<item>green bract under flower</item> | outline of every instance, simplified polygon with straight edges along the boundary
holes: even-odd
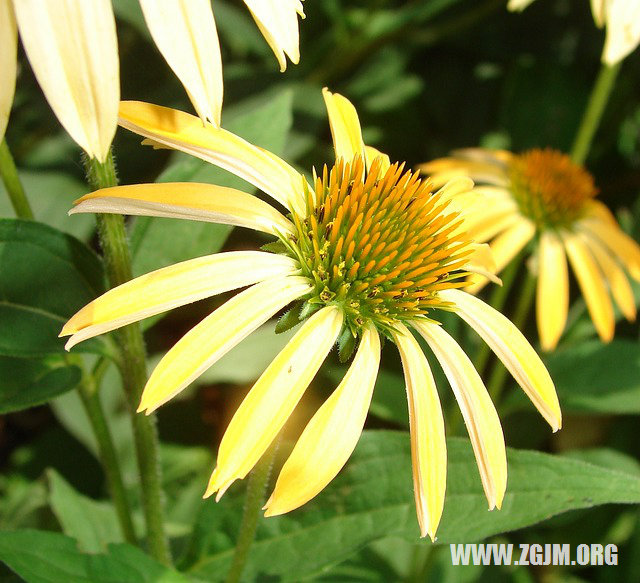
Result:
[[[364,165],[360,157],[351,164],[338,161],[330,170],[325,166],[322,175],[315,178],[313,191],[306,189],[307,218],[291,213],[296,233],[281,237],[288,254],[299,261],[303,274],[312,281],[314,288],[307,298],[300,314],[300,320],[325,305],[338,305],[345,317],[345,323],[352,337],[359,336],[364,325],[370,321],[382,332],[390,336],[395,324],[427,315],[429,308],[446,308],[449,304],[440,298],[436,292],[464,285],[457,280],[468,274],[458,270],[467,262],[472,250],[463,234],[455,234],[461,222],[455,213],[445,213],[446,202],[442,202],[440,194],[434,194],[428,181],[419,179],[417,173],[405,172],[403,165],[393,164],[383,173],[379,159],[374,160],[363,181]]]

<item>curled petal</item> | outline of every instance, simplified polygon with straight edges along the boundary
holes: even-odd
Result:
[[[292,232],[293,224],[274,208],[256,197],[235,189],[216,185],[186,182],[188,183],[155,183],[113,187],[102,189],[84,196],[75,202],[75,206],[69,213],[111,213],[189,219],[246,227],[271,234],[286,233]]]
[[[329,305],[313,315],[275,358],[251,389],[234,415],[224,435],[219,449],[216,468],[211,477],[204,497],[217,493],[217,501],[235,480],[244,478],[261,457],[280,431],[337,339],[343,320],[341,310]]]
[[[416,320],[411,324],[424,337],[440,363],[451,385],[465,421],[477,462],[484,491],[491,509],[501,507],[507,483],[507,465],[505,445],[499,418],[486,389],[472,363],[457,343],[438,325],[428,322]]]
[[[139,0],[148,27],[156,45],[171,68],[183,84],[200,118],[220,126],[223,93],[222,65],[219,42],[210,0]]]
[[[62,0],[55,2],[44,0],[21,0],[13,3],[22,42],[36,77],[52,109],[70,136],[93,158],[105,161],[117,126],[117,116],[119,97],[119,63],[115,23],[110,0]]]
[[[3,139],[13,101],[17,69],[17,28],[12,3],[7,0],[3,0],[0,4],[0,71],[2,71],[2,82],[0,85],[0,141]]]
[[[429,364],[418,343],[404,325],[400,325],[394,339],[401,356],[406,385],[409,412],[414,493],[421,536],[429,536],[434,541],[437,528],[443,511],[446,486],[447,460],[444,421],[436,386]]]
[[[294,273],[297,269],[295,262],[283,256],[255,251],[240,251],[216,254],[186,261],[157,270],[134,279],[110,290],[77,312],[65,325],[59,336],[73,335],[66,344],[67,350],[79,342],[176,307],[267,279]]]
[[[373,326],[365,328],[354,360],[339,386],[315,414],[305,428],[280,473],[273,493],[265,505],[265,516],[274,516],[288,512],[304,504],[316,495],[335,477],[345,464],[355,448],[363,429],[372,396],[380,360],[380,342],[378,334]]]
[[[457,312],[482,338],[496,354],[553,429],[556,432],[561,426],[561,413],[554,385],[545,366],[524,336],[509,319],[481,300],[460,290],[451,289],[441,291],[439,295],[454,304]]]
[[[307,278],[297,277],[270,279],[255,285],[235,296],[216,310],[191,330],[177,342],[161,360],[154,370],[145,387],[138,410],[150,413],[179,393],[230,350],[286,305],[309,291],[310,287]]]
[[[340,94],[331,93],[327,88],[323,88],[323,95],[328,114],[335,152],[337,159],[342,159],[346,162],[351,162],[355,156],[359,156],[366,161],[366,153],[359,120],[356,110],[352,103]]]

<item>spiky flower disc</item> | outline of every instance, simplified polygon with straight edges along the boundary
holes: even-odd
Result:
[[[459,228],[461,222],[455,213],[445,213],[446,204],[432,189],[428,181],[419,179],[417,173],[405,171],[403,165],[393,164],[383,173],[379,158],[373,162],[363,181],[365,168],[361,158],[356,157],[352,164],[339,160],[330,170],[325,166],[321,177],[315,177],[314,191],[306,191],[307,218],[292,214],[297,233],[283,239],[291,255],[299,260],[303,272],[315,285],[308,297],[303,316],[325,305],[338,305],[345,316],[345,322],[353,336],[359,335],[364,324],[370,320],[381,331],[390,336],[395,324],[425,316],[432,307],[446,308],[449,304],[438,296],[439,291],[464,285],[458,279],[468,274],[459,270],[473,251]]]

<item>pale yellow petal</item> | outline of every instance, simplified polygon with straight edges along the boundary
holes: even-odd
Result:
[[[409,410],[414,494],[421,536],[429,536],[434,541],[437,528],[443,511],[446,486],[447,460],[444,421],[436,386],[428,361],[418,343],[404,325],[400,324],[394,339],[400,353],[404,372]]]
[[[380,338],[372,325],[365,328],[353,361],[341,383],[308,423],[279,474],[274,491],[265,506],[265,517],[283,514],[301,506],[319,493],[341,470],[354,450],[362,432],[372,396],[380,360]]]
[[[355,156],[359,156],[366,161],[365,145],[362,136],[361,127],[356,110],[352,103],[340,94],[331,93],[327,88],[323,88],[323,95],[328,114],[331,132],[335,151],[336,159],[342,159],[346,162],[351,162]]]
[[[503,281],[495,275],[497,268],[490,246],[486,244],[470,243],[469,246],[473,249],[473,253],[468,258],[467,263],[463,265],[462,269],[469,272],[479,275],[501,286]]]
[[[478,160],[470,160],[455,158],[441,158],[419,165],[418,169],[422,172],[430,177],[436,188],[455,178],[464,177],[470,177],[476,184],[480,183],[505,187],[509,186],[509,180],[503,164],[496,160],[492,161]]]
[[[524,9],[535,0],[509,0],[507,7],[509,11],[520,11],[524,10]]]
[[[380,175],[384,175],[390,167],[390,159],[388,155],[381,152],[375,148],[365,145],[366,165],[367,168],[370,168],[373,162],[376,158],[380,158]]]
[[[84,196],[76,201],[70,214],[81,213],[111,213],[188,219],[240,226],[272,234],[293,232],[293,224],[272,206],[254,196],[232,188],[200,183],[151,183],[115,187],[102,189]]]
[[[117,126],[117,116],[119,97],[119,71],[118,50],[114,17],[110,0],[61,0],[54,2],[43,0],[19,0],[14,6],[21,39],[33,70],[47,100],[61,123],[74,140],[92,157],[104,162]]]
[[[640,0],[609,0],[606,4],[605,12],[606,24],[606,37],[602,57],[602,61],[611,67],[622,60],[635,50],[640,42]]]
[[[12,4],[10,0],[0,0],[0,114],[0,141],[3,139],[11,109],[13,101],[17,70],[17,28],[14,14]]]
[[[511,201],[501,202],[489,205],[486,200],[484,203],[485,208],[480,210],[484,202],[476,202],[473,207],[468,208],[462,213],[465,220],[463,228],[465,228],[470,238],[477,242],[482,243],[489,241],[507,230],[513,227],[523,219]]]
[[[640,282],[640,246],[617,226],[612,225],[609,221],[594,219],[585,219],[580,224],[580,228],[591,234],[605,246],[610,251],[612,256],[616,257],[627,269],[632,277]]]
[[[142,395],[138,411],[144,411],[148,414],[172,398],[184,389],[230,350],[290,302],[306,294],[312,288],[306,278],[294,276],[294,277],[272,279],[256,284],[233,297],[213,312],[181,338],[160,361],[149,378]]]
[[[167,62],[185,88],[200,118],[220,126],[223,92],[222,64],[218,37],[210,0],[139,0],[148,27],[156,45]]]
[[[545,231],[541,234],[538,250],[538,276],[536,298],[536,318],[540,342],[543,350],[549,351],[555,348],[565,327],[567,317],[569,301],[569,281],[567,263],[564,247],[561,241],[556,234],[550,231]]]
[[[298,14],[301,18],[305,17],[301,0],[244,0],[265,39],[278,59],[281,71],[285,71],[287,64],[285,54],[296,65],[300,60],[299,45]]]
[[[460,290],[450,289],[439,293],[440,297],[454,304],[457,312],[484,340],[503,363],[555,432],[561,427],[561,413],[554,385],[545,366],[525,337],[508,318],[481,300]]]
[[[521,217],[518,221],[495,238],[490,244],[491,249],[496,265],[496,273],[500,273],[505,266],[513,260],[533,237],[535,233],[535,225],[527,219]],[[465,288],[469,293],[477,293],[490,281],[485,278],[484,277]]]
[[[489,505],[489,509],[500,508],[506,488],[507,478],[507,466],[505,444],[498,415],[485,387],[471,361],[452,337],[447,334],[440,326],[426,321],[413,321],[412,324],[425,339],[434,353],[450,383],[466,424],[480,473],[481,480]]]
[[[617,261],[598,240],[586,234],[578,232],[578,235],[590,251],[608,282],[612,294],[620,310],[627,320],[632,321],[636,319],[636,309],[634,293],[628,280],[623,270]]]
[[[343,320],[342,313],[337,307],[327,306],[310,318],[271,363],[254,385],[237,410],[225,432],[219,449],[216,468],[211,477],[204,497],[217,493],[217,501],[234,480],[244,478],[262,456],[284,425],[337,339]]]
[[[136,133],[166,146],[180,150],[212,163],[233,173],[257,187],[291,210],[302,212],[304,208],[303,191],[302,187],[304,178],[288,164],[273,154],[253,145],[236,135],[221,128],[216,128],[209,124],[203,124],[199,118],[180,111],[141,102],[125,101],[120,104],[120,125]]]
[[[605,11],[608,0],[591,0],[591,8],[593,17],[595,23],[598,28],[602,28],[605,23]]]
[[[614,334],[615,322],[612,304],[605,285],[604,277],[590,252],[576,234],[566,233],[563,237],[565,247],[570,263],[580,287],[593,323],[602,341],[607,342],[611,341]]]
[[[67,350],[79,342],[153,315],[208,297],[255,283],[267,279],[294,273],[299,269],[295,262],[287,257],[258,251],[240,251],[215,254],[178,263],[146,274],[110,290],[77,312],[65,325],[60,336],[72,335],[66,346]]]

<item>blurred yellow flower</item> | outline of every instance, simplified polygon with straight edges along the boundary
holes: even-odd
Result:
[[[600,29],[606,25],[606,38],[601,61],[611,66],[622,60],[632,52],[640,43],[640,0],[591,0],[592,15],[596,24]],[[532,0],[509,0],[508,9],[514,11],[521,11],[534,1]]]
[[[274,490],[265,507],[267,516],[282,514],[301,506],[323,489],[343,467],[355,447],[365,422],[380,361],[380,334],[397,345],[403,364],[408,398],[415,497],[421,534],[434,537],[443,509],[446,478],[446,448],[443,416],[429,363],[409,327],[418,332],[430,346],[450,382],[466,422],[490,508],[501,506],[507,482],[505,445],[498,415],[475,368],[456,342],[434,319],[438,309],[453,311],[472,326],[500,358],[555,431],[561,426],[561,415],[553,383],[533,348],[509,320],[475,297],[457,289],[470,271],[487,272],[487,247],[471,244],[456,213],[446,211],[447,201],[469,191],[474,184],[467,178],[453,180],[434,193],[431,184],[363,143],[357,112],[347,98],[324,91],[337,161],[310,181],[275,155],[185,113],[139,102],[122,102],[119,123],[156,144],[179,149],[227,169],[264,191],[287,209],[287,216],[259,199],[241,191],[207,184],[182,183],[133,185],[100,190],[81,198],[72,212],[107,212],[185,218],[246,226],[278,237],[270,252],[246,251],[217,254],[188,261],[144,275],[110,291],[83,308],[64,326],[61,335],[72,335],[67,346],[179,305],[249,285],[187,333],[160,361],[145,387],[139,410],[150,412],[175,396],[236,344],[286,306],[295,302],[281,322],[306,322],[262,374],[236,412],[223,437],[206,495],[217,493],[217,500],[235,480],[246,477],[282,428],[336,341],[344,361],[358,345],[355,356],[342,382],[309,422],[281,471]]]
[[[594,199],[597,193],[592,176],[563,153],[549,149],[534,149],[517,156],[509,152],[478,149],[468,149],[455,152],[453,157],[440,159],[424,164],[420,167],[437,185],[462,175],[485,185],[475,188],[473,195],[458,199],[457,205],[466,219],[470,235],[478,242],[490,241],[498,272],[511,262],[530,241],[534,241],[538,275],[536,310],[538,330],[542,347],[547,351],[555,348],[565,327],[569,301],[568,257],[597,331],[602,341],[610,341],[614,335],[615,321],[610,292],[626,319],[634,320],[637,313],[632,288],[622,268],[626,268],[633,278],[640,281],[640,246],[618,228],[616,220],[604,204]],[[476,294],[485,283],[477,280],[466,290]]]
[[[114,17],[110,0],[0,0],[0,140],[4,135],[15,90],[17,39],[18,30],[35,75],[52,109],[67,132],[91,157],[104,161],[115,133],[120,96],[118,50]],[[201,119],[220,126],[223,95],[223,82],[220,49],[210,0],[140,0],[142,10],[151,34],[158,48],[183,85]],[[299,61],[297,15],[304,17],[301,0],[246,0],[246,4],[276,56],[283,71],[286,66],[285,53],[295,63]]]

